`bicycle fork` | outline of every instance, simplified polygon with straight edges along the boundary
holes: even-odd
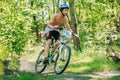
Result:
[[[59,57],[61,61],[65,61],[66,59],[66,54],[65,45],[61,44],[59,50]]]

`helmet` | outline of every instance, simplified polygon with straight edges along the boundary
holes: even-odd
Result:
[[[60,11],[64,9],[69,9],[69,6],[68,5],[64,3],[65,4],[61,4],[60,7]]]

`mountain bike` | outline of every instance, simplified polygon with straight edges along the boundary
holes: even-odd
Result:
[[[60,31],[62,35],[59,41],[58,46],[54,52],[53,54],[52,51],[52,50],[54,46],[55,41],[54,40],[50,47],[48,56],[49,60],[50,65],[51,64],[54,64],[54,72],[57,74],[62,74],[64,72],[68,65],[70,61],[71,55],[71,50],[70,46],[67,45],[66,40],[68,37],[69,39],[71,35],[70,32],[69,32],[66,30],[62,28],[59,28]],[[44,56],[43,58],[44,54],[44,48],[39,54],[36,61],[35,65],[35,69],[36,73],[42,73],[45,69],[47,66],[48,65],[43,64]]]
[[[120,62],[120,39],[118,34],[118,36],[116,35],[110,36],[110,34],[107,38],[108,42],[107,51],[109,52],[109,56],[107,58],[108,60],[110,56],[115,63],[117,62]]]

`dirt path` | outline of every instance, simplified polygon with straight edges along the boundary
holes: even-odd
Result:
[[[34,59],[22,58],[20,61],[20,71],[26,71],[31,72],[35,72],[34,67],[35,60]]]
[[[24,71],[28,72],[35,73],[35,63],[36,59],[35,61],[36,58],[34,59],[22,58],[20,61],[20,71]],[[45,73],[49,72],[53,71],[53,67],[49,65],[48,65],[44,72]],[[52,71],[50,71],[50,70],[51,70]]]
[[[32,48],[29,49],[28,52],[31,52],[35,54],[32,54],[25,56],[20,59],[20,69],[19,67],[20,71],[24,71],[28,72],[35,73],[35,62],[37,58],[39,51],[39,50],[41,47],[39,45],[38,47]],[[48,66],[46,70],[43,72],[48,72],[53,69],[51,66]]]
[[[90,74],[92,73],[81,74],[83,73],[74,73],[76,74],[72,73],[66,73],[68,72],[64,73],[64,77],[66,75],[71,75],[69,76],[74,75],[73,78],[75,76],[84,77],[82,76],[86,77],[90,77],[94,79],[96,79],[103,78],[101,79],[106,78],[110,78],[116,76],[120,76],[120,72],[118,71],[110,71],[105,73],[103,72],[97,72]],[[25,71],[35,73],[35,68],[34,70],[35,66],[35,59],[37,58],[33,58],[26,57],[22,58],[21,57],[20,64],[21,64],[20,69],[21,71]],[[51,75],[54,75],[53,70],[54,72],[53,67],[49,66],[48,66],[46,70],[43,72]]]
[[[102,78],[102,79],[107,78],[111,78],[116,76],[120,76],[120,71],[110,71],[108,72],[104,73],[106,72],[101,72],[87,73],[78,73],[80,72],[76,73],[68,72],[70,73],[66,72],[65,72],[60,76],[64,77],[63,76],[67,79],[65,80],[69,80],[70,77],[70,80],[76,80],[77,77],[80,77],[81,80],[81,77],[86,77],[84,78],[89,77],[93,79],[97,79]],[[23,71],[35,73],[35,65],[36,57],[39,55],[36,53],[40,53],[38,52],[33,52],[36,54],[33,55],[22,57],[20,60],[20,71]],[[49,65],[51,66],[47,66],[47,70],[46,68],[44,72],[46,74],[47,72],[47,75],[56,75],[54,73],[53,66]],[[34,48],[37,49],[36,51],[38,51],[39,48],[40,50],[39,46],[38,48]],[[78,78],[77,80],[79,80]]]

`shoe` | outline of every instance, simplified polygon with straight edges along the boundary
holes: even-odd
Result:
[[[51,63],[54,63],[56,61],[53,59],[52,58]]]
[[[48,57],[45,57],[43,63],[44,65],[48,65],[49,64],[49,60]]]

